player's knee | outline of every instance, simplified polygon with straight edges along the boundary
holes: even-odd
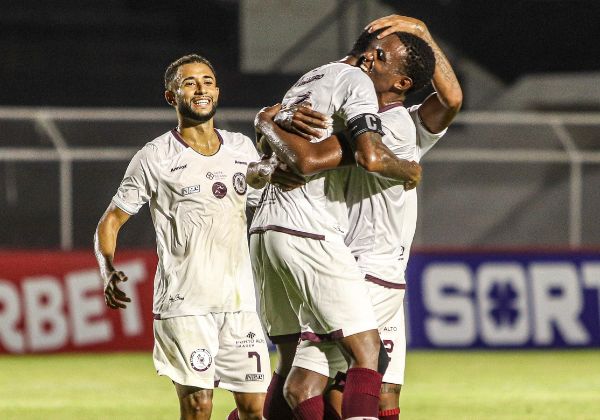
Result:
[[[259,393],[252,393],[250,394],[235,394],[236,406],[237,406],[239,418],[243,420],[262,420],[262,414],[265,398],[265,394]]]
[[[208,418],[212,410],[212,390],[200,390],[184,396],[180,399],[180,405],[182,417],[184,419],[201,419]]]

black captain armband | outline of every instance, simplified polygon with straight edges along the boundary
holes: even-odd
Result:
[[[382,136],[384,134],[381,121],[378,115],[365,113],[356,116],[347,121],[347,127],[350,132],[353,141],[360,135],[366,132],[374,132],[378,133]]]

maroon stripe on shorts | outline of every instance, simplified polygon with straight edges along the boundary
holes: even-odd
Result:
[[[302,332],[300,336],[301,340],[314,342],[317,343],[321,342],[338,340],[344,337],[343,331],[340,329],[329,333],[319,334],[312,332]]]
[[[153,319],[156,320],[160,320],[162,319],[160,314],[157,314],[153,313]]]
[[[316,234],[305,232],[295,230],[275,225],[269,225],[262,227],[258,227],[250,229],[249,233],[250,235],[263,233],[267,231],[274,231],[291,235],[301,237],[318,240],[325,240],[325,236],[323,235]]]
[[[293,334],[278,335],[274,336],[268,335],[268,336],[272,343],[277,344],[287,343],[294,342],[298,342],[300,338],[300,333],[291,333]]]
[[[368,274],[365,275],[365,280],[379,285],[387,288],[398,289],[406,289],[406,284],[389,282],[378,278]]]

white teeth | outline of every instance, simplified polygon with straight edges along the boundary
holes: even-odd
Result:
[[[199,105],[207,105],[209,104],[209,100],[205,99],[199,99],[201,100],[196,100],[195,99],[194,104]]]

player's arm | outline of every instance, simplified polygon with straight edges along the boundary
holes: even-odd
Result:
[[[432,82],[435,92],[426,99],[418,110],[419,117],[425,127],[432,133],[439,133],[449,126],[461,108],[463,99],[463,93],[457,78],[447,58],[433,38],[427,27],[422,21],[409,17],[397,15],[392,15],[372,21],[368,26],[370,32],[387,27],[377,38],[382,38],[392,33],[400,31],[407,32],[420,37],[430,45],[435,55],[436,63]]]
[[[281,108],[280,104],[271,107],[263,108],[257,115],[255,119],[255,127],[262,134],[272,150],[283,163],[294,172],[301,175],[311,175],[326,170],[335,168],[353,162],[352,153],[338,135],[333,135],[322,141],[315,143],[308,141],[310,134],[306,133],[304,137],[284,130],[274,122],[274,118]],[[315,125],[319,124],[315,119]],[[321,127],[325,128],[324,122]],[[318,131],[313,134],[318,135]]]
[[[118,271],[113,267],[113,262],[119,230],[123,225],[129,219],[130,215],[122,210],[113,203],[111,203],[102,216],[98,224],[94,237],[94,245],[95,255],[99,266],[100,272],[104,285],[104,292],[106,304],[112,309],[125,308],[125,303],[132,301],[126,295],[118,286],[120,282],[128,281],[123,271]]]
[[[357,115],[349,119],[347,123],[353,147],[355,151],[354,155],[357,164],[373,174],[382,178],[403,182],[406,190],[412,189],[416,187],[420,181],[421,177],[421,168],[419,164],[413,161],[398,158],[383,142],[381,136],[383,132],[382,124],[379,116],[375,114],[366,113]]]

